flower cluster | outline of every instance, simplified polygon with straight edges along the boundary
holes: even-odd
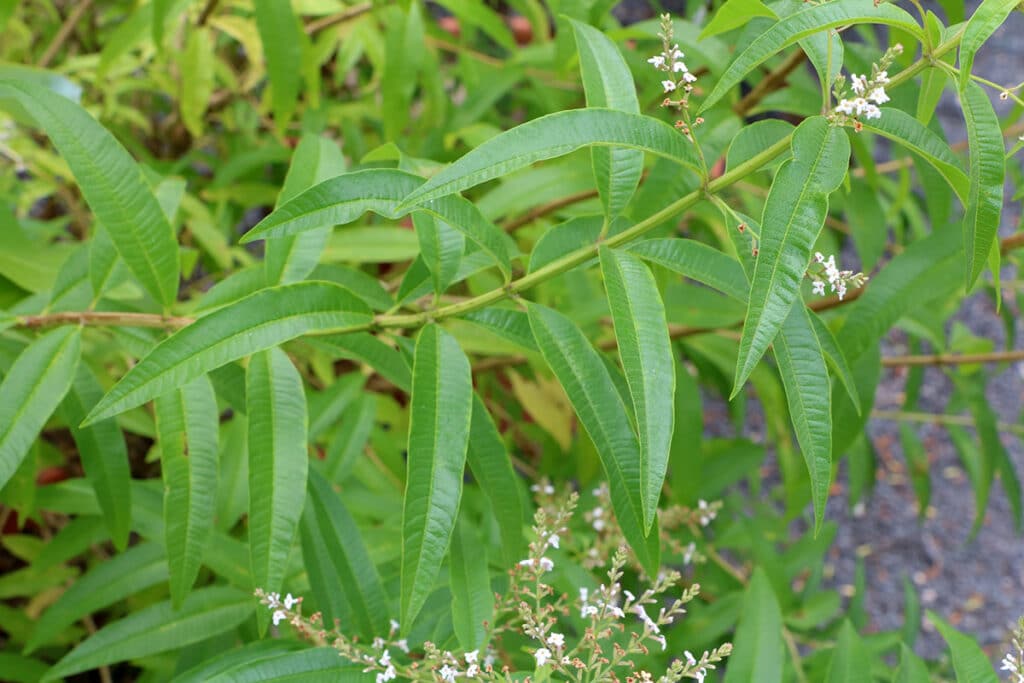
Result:
[[[683,60],[684,54],[674,40],[674,29],[670,14],[662,14],[659,34],[662,44],[661,53],[653,56],[647,60],[654,68],[661,72],[664,78],[661,82],[666,97],[660,106],[676,108],[682,113],[682,118],[676,121],[675,126],[685,134],[692,142],[691,122],[687,113],[689,98],[697,78],[689,69]],[[698,125],[704,122],[700,116],[692,122],[692,125]],[[679,95],[678,99],[673,99],[672,93]]]
[[[810,272],[809,274],[813,282],[812,289],[814,294],[822,296],[826,294],[826,281],[832,292],[836,293],[839,299],[843,300],[850,287],[857,288],[861,287],[867,282],[868,278],[864,273],[838,269],[834,255],[830,255],[827,259],[821,252],[816,252],[814,259],[822,267],[819,272]]]
[[[896,44],[886,52],[878,63],[873,65],[871,76],[851,74],[850,81],[851,92],[846,90],[846,80],[842,75],[837,78],[833,91],[838,103],[833,111],[833,120],[841,124],[851,123],[858,132],[862,126],[858,119],[879,119],[882,113],[878,106],[891,100],[884,88],[890,81],[888,69],[895,59],[903,50],[901,44]]]
[[[1024,618],[1021,618],[1018,623],[1013,632],[1012,643],[1013,650],[1005,655],[1001,662],[1001,670],[1009,672],[1010,678],[1010,683],[1024,683]]]

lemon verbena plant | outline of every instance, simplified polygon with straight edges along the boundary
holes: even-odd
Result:
[[[657,2],[408,0],[0,0],[0,680],[579,681],[994,681],[997,658],[1012,681],[1022,678],[1021,629],[1002,642],[979,642],[938,604],[924,621],[915,585],[906,583],[903,626],[873,623],[865,595],[896,577],[836,579],[838,509],[867,510],[878,467],[871,429],[896,421],[919,516],[934,516],[930,455],[914,424],[932,423],[955,448],[974,499],[974,534],[984,526],[995,485],[1016,528],[1024,516],[1018,472],[1003,439],[1022,432],[985,400],[988,381],[1024,355],[1016,346],[1018,233],[1002,232],[1004,204],[1019,200],[1022,86],[976,68],[975,55],[1013,16],[1019,0],[925,2],[921,0],[712,0],[672,17]],[[1006,327],[1005,350],[955,320],[977,302],[991,301]],[[938,368],[951,395],[943,411],[923,405],[923,368]],[[962,137],[939,125],[939,102],[962,111]]]

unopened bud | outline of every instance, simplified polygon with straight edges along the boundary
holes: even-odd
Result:
[[[1009,97],[1009,92],[1004,90],[1004,91],[1000,93],[999,98],[1004,101],[1008,99]]]
[[[740,223],[737,227],[738,231],[742,233],[743,232],[744,232],[746,228],[746,224],[744,223]]]

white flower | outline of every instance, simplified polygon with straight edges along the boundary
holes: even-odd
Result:
[[[676,88],[676,83],[671,80],[663,80],[662,83],[663,88],[666,93],[674,91]]]
[[[689,83],[696,82],[697,78],[694,74],[690,72],[686,72],[683,76],[684,80]]]
[[[715,519],[717,513],[713,510],[710,507],[706,501],[700,498],[698,505],[698,512],[701,512],[699,519],[701,526],[706,526]]]
[[[835,108],[835,111],[844,114],[852,116],[854,113],[854,106],[851,100],[844,99],[839,102]]]
[[[454,683],[456,678],[459,674],[457,669],[446,664],[440,669],[439,674],[446,683]]]
[[[478,664],[470,664],[466,670],[465,675],[470,678],[475,677],[479,674],[480,670]]]
[[[556,492],[553,486],[549,484],[542,486],[538,484],[535,484],[530,487],[531,492],[542,492],[547,495],[552,495]]]
[[[541,648],[536,651],[534,655],[536,659],[537,666],[543,666],[552,658],[552,653],[546,648]]]
[[[409,650],[407,639],[402,639],[395,642],[396,647],[397,647],[405,653],[408,654]]]
[[[389,620],[390,631],[393,633],[399,631],[400,627],[400,623],[394,619]]]
[[[856,94],[863,96],[867,88],[868,80],[865,75],[861,75],[851,74],[851,86]]]
[[[818,280],[813,283],[812,290],[814,294],[821,296],[825,296],[825,282]]]
[[[684,53],[679,50],[678,44],[673,46],[673,47],[669,55],[673,60],[678,60],[684,58]]]
[[[660,643],[662,651],[665,651],[667,647],[667,643],[666,639],[664,635],[657,635],[654,639]]]
[[[636,599],[634,594],[632,594],[629,590],[625,590],[624,593],[625,597],[626,597],[628,602],[635,602]]]
[[[560,540],[559,535],[555,532],[551,532],[548,536],[546,540],[546,545],[555,548],[559,548]]]
[[[385,683],[396,678],[396,672],[394,667],[389,665],[384,672],[377,673],[376,678],[376,683]]]
[[[586,618],[590,616],[596,616],[599,611],[596,606],[587,604],[582,606],[580,614],[581,618]]]
[[[273,592],[267,595],[268,607],[269,609],[274,610],[281,606],[280,597],[279,593]]]
[[[681,61],[678,61],[672,64],[672,71],[676,73],[681,72],[688,72],[688,69],[685,63]]]
[[[283,603],[286,609],[291,610],[293,606],[297,604],[300,600],[294,598],[289,592],[284,599]]]
[[[684,554],[683,559],[684,564],[690,564],[696,551],[696,546],[694,542],[690,542],[685,550]]]
[[[492,668],[495,661],[495,655],[493,651],[488,650],[485,655],[483,662],[484,668],[488,669]]]
[[[375,649],[381,649],[381,650],[385,648],[386,642],[383,638],[379,637],[375,637],[372,642],[372,647]]]
[[[564,635],[560,633],[551,633],[547,639],[547,644],[557,649],[560,649],[564,647]]]
[[[281,610],[277,610],[273,613],[272,618],[274,626],[277,626],[282,621],[287,619],[287,615],[285,611]]]
[[[474,650],[466,653],[464,659],[467,664],[473,664],[477,663],[478,659],[479,650]]]
[[[585,587],[581,587],[579,590],[580,599],[582,603],[586,604],[588,600],[589,590]]]
[[[887,71],[880,71],[875,75],[874,80],[876,84],[881,85],[887,85],[890,81],[888,76]],[[898,44],[895,46],[902,51],[902,47]]]
[[[387,667],[391,665],[391,658],[389,650],[385,650],[380,658],[379,657],[378,663],[383,666]]]
[[[656,68],[660,68],[659,69],[665,65],[665,59],[663,55],[655,55],[646,61],[651,64]]]
[[[554,567],[553,561],[546,557],[542,557],[539,562],[540,567],[543,572],[552,571]]]
[[[868,93],[867,98],[873,101],[877,104],[883,104],[891,100],[890,99],[882,86],[878,86]]]
[[[1001,662],[1002,665],[1001,670],[1008,671],[1012,673],[1017,673],[1018,667],[1011,655],[1007,654]]]

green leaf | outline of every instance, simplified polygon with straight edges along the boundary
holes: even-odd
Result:
[[[631,253],[602,247],[600,251],[601,267],[613,320],[619,355],[626,377],[637,423],[639,439],[644,528],[649,530],[654,521],[668,464],[674,424],[675,364],[664,306],[654,276],[639,258]]]
[[[871,656],[864,642],[857,633],[850,621],[844,620],[829,665],[826,683],[859,683],[864,680],[865,675],[871,668]]]
[[[846,174],[850,152],[849,139],[841,128],[833,127],[821,116],[806,119],[795,131],[792,140],[793,158],[780,169],[773,183],[765,205],[759,252],[755,266],[747,312],[743,328],[732,396],[736,395],[773,340],[800,294],[800,287],[811,258],[811,252],[828,212],[828,195],[839,186]]]
[[[727,152],[726,163],[726,171],[731,170],[774,145],[780,142],[793,133],[794,127],[791,123],[777,119],[764,119],[743,127],[731,142]],[[789,150],[784,154],[776,158],[765,167],[783,162],[789,156]]]
[[[131,547],[125,552],[98,564],[74,582],[38,619],[26,647],[26,652],[31,652],[46,644],[53,642],[62,631],[82,618],[123,600],[145,589],[166,581],[168,577],[168,568],[162,542],[145,542]]]
[[[447,289],[456,277],[466,244],[462,234],[444,221],[424,212],[415,212],[413,216],[413,222],[419,243],[421,256],[431,274],[435,294],[440,295]]]
[[[822,523],[832,474],[832,434],[831,387],[821,347],[806,307],[799,300],[792,308],[775,340],[773,349],[785,390],[790,414],[810,476],[812,497],[815,513],[815,534],[819,533]]]
[[[970,179],[970,189],[964,217],[964,247],[967,267],[966,278],[968,290],[974,283],[986,264],[999,228],[1003,203],[1004,181],[1004,145],[999,120],[986,93],[979,84],[970,82],[959,92],[967,130],[970,153],[969,175]]]
[[[219,417],[215,394],[209,378],[202,376],[181,387],[158,397],[155,402],[156,421],[161,457],[161,468],[164,486],[164,517],[166,549],[170,572],[170,591],[174,607],[180,607],[196,580],[210,537],[215,515],[219,451],[218,447]]]
[[[296,535],[306,496],[308,459],[307,448],[308,421],[305,396],[301,377],[286,354],[278,348],[252,355],[248,367],[246,381],[249,463],[249,536],[250,562],[254,586],[269,592],[279,592],[284,580],[290,550]],[[261,609],[260,630],[265,630],[270,614]]]
[[[606,108],[634,114],[641,114],[632,76],[627,65],[613,42],[599,30],[581,22],[569,19],[573,29],[579,54],[581,74],[588,107]],[[595,147],[590,151],[598,190],[607,222],[619,215],[634,195],[642,174],[644,158],[643,152],[638,149]]]
[[[960,633],[933,612],[929,611],[928,618],[933,623],[948,645],[952,655],[953,667],[956,674],[957,683],[998,683],[998,678],[987,656],[974,639]]]
[[[331,283],[311,281],[267,288],[205,315],[160,343],[122,378],[91,411],[85,422],[89,424],[125,411],[180,386],[209,371],[233,361],[311,332],[342,332],[368,325],[373,320],[368,306],[344,288]]]
[[[647,261],[664,267],[709,286],[742,303],[747,303],[749,296],[749,284],[741,265],[734,259],[710,246],[690,239],[676,238],[663,238],[642,241],[629,246],[628,250]]]
[[[373,430],[377,413],[377,400],[375,394],[367,392],[356,398],[354,402],[347,407],[341,416],[341,423],[335,433],[327,450],[324,465],[325,476],[332,482],[341,483],[350,473],[363,452]]]
[[[562,156],[586,146],[614,146],[645,150],[694,169],[699,168],[699,162],[691,144],[670,125],[650,117],[607,109],[589,108],[558,112],[527,122],[491,138],[442,170],[408,196],[401,206],[406,208],[461,191],[528,166],[535,162]]]
[[[56,329],[37,339],[18,355],[0,385],[0,450],[0,490],[4,487],[18,469],[34,441],[71,386],[79,359],[81,333],[80,328],[69,326]]]
[[[917,119],[898,109],[887,107],[880,118],[864,121],[864,130],[879,134],[901,144],[922,157],[941,174],[963,203],[967,202],[969,181],[962,169],[960,161],[939,135],[927,128]]]
[[[462,492],[462,481],[470,430],[472,407],[472,384],[470,364],[455,339],[436,325],[427,325],[420,333],[416,343],[413,367],[406,486],[403,515],[401,578],[401,619],[403,632],[407,632],[433,589],[455,525]]]
[[[267,285],[282,284],[303,280],[313,271],[332,231],[332,225],[328,223],[320,227],[300,234],[267,240],[264,265]],[[345,161],[340,149],[334,141],[322,136],[306,134],[300,140],[296,148],[277,203],[279,207],[313,186],[345,172]]]
[[[179,252],[173,231],[140,169],[119,142],[79,106],[47,89],[21,81],[0,82],[0,106],[6,97],[16,100],[46,133],[69,166],[87,203],[107,231],[124,261],[145,289],[166,308],[176,300],[179,274]]]
[[[828,364],[835,374],[846,391],[858,414],[861,412],[861,404],[855,380],[843,352],[831,330],[816,313],[808,311],[809,319],[814,334]]]
[[[889,3],[875,4],[874,0],[837,0],[832,2],[815,5],[794,13],[777,22],[764,31],[737,56],[718,80],[713,90],[704,100],[698,114],[708,110],[735,86],[739,84],[750,71],[786,47],[806,37],[821,31],[851,24],[884,24],[901,29],[917,37],[922,33],[910,14]]]
[[[1019,0],[983,0],[968,21],[962,35],[959,48],[959,89],[962,93],[969,85],[975,55],[978,50],[1006,20],[1015,7],[1019,6]]]
[[[702,30],[698,38],[700,40],[727,32],[745,25],[751,19],[758,16],[776,18],[775,13],[763,4],[762,0],[727,0],[718,9],[713,17]]]
[[[450,563],[451,608],[453,627],[461,647],[467,651],[480,649],[484,645],[487,632],[487,624],[492,623],[494,607],[494,594],[491,589],[487,557],[478,534],[472,523],[463,517],[458,523],[452,540]]]
[[[894,678],[894,683],[928,683],[932,680],[925,664],[919,657],[917,657],[907,644],[901,642],[900,649],[900,663]]]
[[[118,550],[122,551],[126,548],[131,527],[131,501],[130,484],[131,476],[126,445],[121,431],[114,419],[103,420],[86,427],[79,426],[90,408],[99,401],[103,393],[101,385],[87,365],[80,364],[71,387],[62,405],[62,412],[74,438],[86,477],[94,490],[112,541]]]
[[[905,574],[902,579],[904,598],[904,606],[903,610],[904,618],[903,625],[900,631],[903,645],[909,648],[914,646],[921,628],[921,617],[920,602],[915,587]]]
[[[782,635],[783,621],[778,601],[767,576],[762,568],[756,567],[744,594],[742,610],[735,636],[735,647],[726,670],[725,683],[781,683],[785,656]]]
[[[411,373],[408,362],[392,347],[369,333],[351,333],[334,335],[318,336],[311,339],[311,344],[337,354],[338,356],[366,364],[398,388],[407,392],[411,390]]]
[[[300,32],[300,24],[291,7],[291,0],[254,0],[255,19],[265,57],[270,84],[273,115],[278,132],[283,135],[296,108],[301,78],[303,36]]]
[[[242,664],[205,680],[205,683],[369,683],[374,680],[375,673],[365,672],[363,666],[353,666],[340,657],[334,648],[323,647],[281,654]]]
[[[79,645],[50,669],[44,680],[49,681],[117,662],[142,658],[159,653],[177,650],[233,629],[251,615],[256,603],[255,599],[246,593],[233,588],[217,586],[198,589],[188,596],[180,610],[174,610],[169,601],[160,602],[107,625]]]
[[[481,214],[475,205],[458,196],[440,198],[415,207],[401,208],[400,204],[411,193],[423,184],[423,178],[403,171],[388,169],[370,169],[337,176],[314,186],[285,203],[265,218],[243,237],[241,242],[246,243],[254,240],[293,235],[327,225],[351,223],[370,210],[388,219],[399,219],[413,209],[425,211],[449,223],[491,256],[507,276],[510,272],[510,259],[506,237],[503,232]]]
[[[324,623],[332,625],[337,618],[368,640],[388,632],[388,601],[377,570],[372,561],[355,522],[338,495],[324,477],[314,470],[309,475],[307,498],[300,527],[302,542],[303,559],[318,609],[324,613]]]
[[[247,671],[258,668],[282,655],[299,651],[306,655],[313,656],[312,652],[299,640],[267,639],[249,642],[241,646],[223,651],[205,659],[183,672],[176,673],[173,679],[173,683],[207,683],[219,675],[227,673],[232,674],[240,670]],[[187,662],[182,662],[180,666],[187,666]],[[336,664],[344,664],[336,660]]]
[[[656,528],[645,534],[644,513],[644,489],[639,442],[630,422],[625,406],[601,357],[574,323],[559,313],[538,304],[528,304],[528,312],[533,333],[545,360],[564,389],[582,425],[594,443],[609,482],[614,510],[626,539],[649,575],[656,575],[660,564],[658,534]]]
[[[182,73],[180,103],[182,121],[189,132],[195,139],[201,137],[204,131],[204,118],[215,84],[214,70],[216,65],[214,50],[215,37],[209,28],[197,26],[189,30],[180,67]],[[158,21],[155,13],[154,18],[154,27],[163,25],[162,19]]]
[[[521,558],[524,544],[523,529],[525,524],[523,499],[521,493],[521,485],[516,476],[510,457],[492,418],[478,395],[474,394],[467,461],[476,482],[489,501],[500,531],[503,566],[510,567]]]
[[[46,663],[14,653],[6,652],[0,652],[0,670],[4,671],[5,679],[13,683],[34,683],[42,679],[49,667]]]

